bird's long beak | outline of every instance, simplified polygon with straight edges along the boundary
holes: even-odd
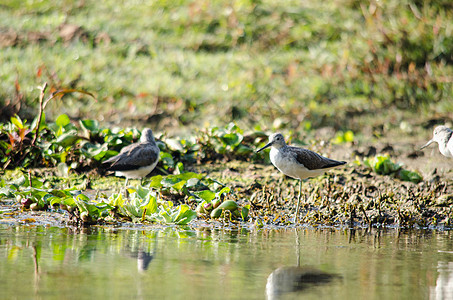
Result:
[[[271,146],[272,146],[272,144],[274,143],[270,142],[263,147],[256,151],[257,153]]]
[[[425,145],[420,148],[420,150],[421,150],[428,146],[435,141],[432,139],[425,144]]]

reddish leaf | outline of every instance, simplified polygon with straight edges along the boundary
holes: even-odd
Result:
[[[24,141],[24,140],[26,136],[31,130],[26,128],[21,128],[19,131],[19,135],[20,141]]]
[[[15,86],[16,92],[19,92],[20,90],[20,85],[18,81],[18,79],[16,79],[15,82]]]
[[[42,67],[42,66],[38,68],[36,76],[39,78],[41,77],[43,68]]]

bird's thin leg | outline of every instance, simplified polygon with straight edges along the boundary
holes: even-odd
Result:
[[[299,213],[300,204],[301,194],[302,180],[299,179],[299,190],[298,199],[296,207],[295,218],[295,222],[297,225],[298,221]]]
[[[127,177],[126,176],[125,187],[127,188],[129,178]]]

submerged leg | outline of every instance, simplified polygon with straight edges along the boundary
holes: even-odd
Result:
[[[300,204],[301,194],[302,180],[299,179],[299,190],[298,199],[296,207],[295,218],[295,223],[298,223],[299,212]]]

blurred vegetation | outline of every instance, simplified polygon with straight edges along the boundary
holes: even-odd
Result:
[[[195,128],[209,124],[224,124],[234,120],[242,127],[259,125],[265,128],[278,125],[296,130],[304,128],[307,119],[313,128],[329,125],[345,130],[358,131],[365,122],[363,116],[386,115],[391,108],[426,115],[451,112],[453,108],[453,3],[447,0],[417,1],[402,0],[374,1],[339,0],[335,1],[204,1],[118,1],[31,1],[3,0],[0,11],[0,117],[6,122],[17,113],[23,118],[32,119],[38,112],[35,87],[46,81],[51,89],[76,88],[94,93],[98,101],[81,94],[72,94],[49,104],[47,117],[52,120],[64,112],[72,119],[86,118],[122,124],[153,123],[153,129],[169,131],[182,128]]]

